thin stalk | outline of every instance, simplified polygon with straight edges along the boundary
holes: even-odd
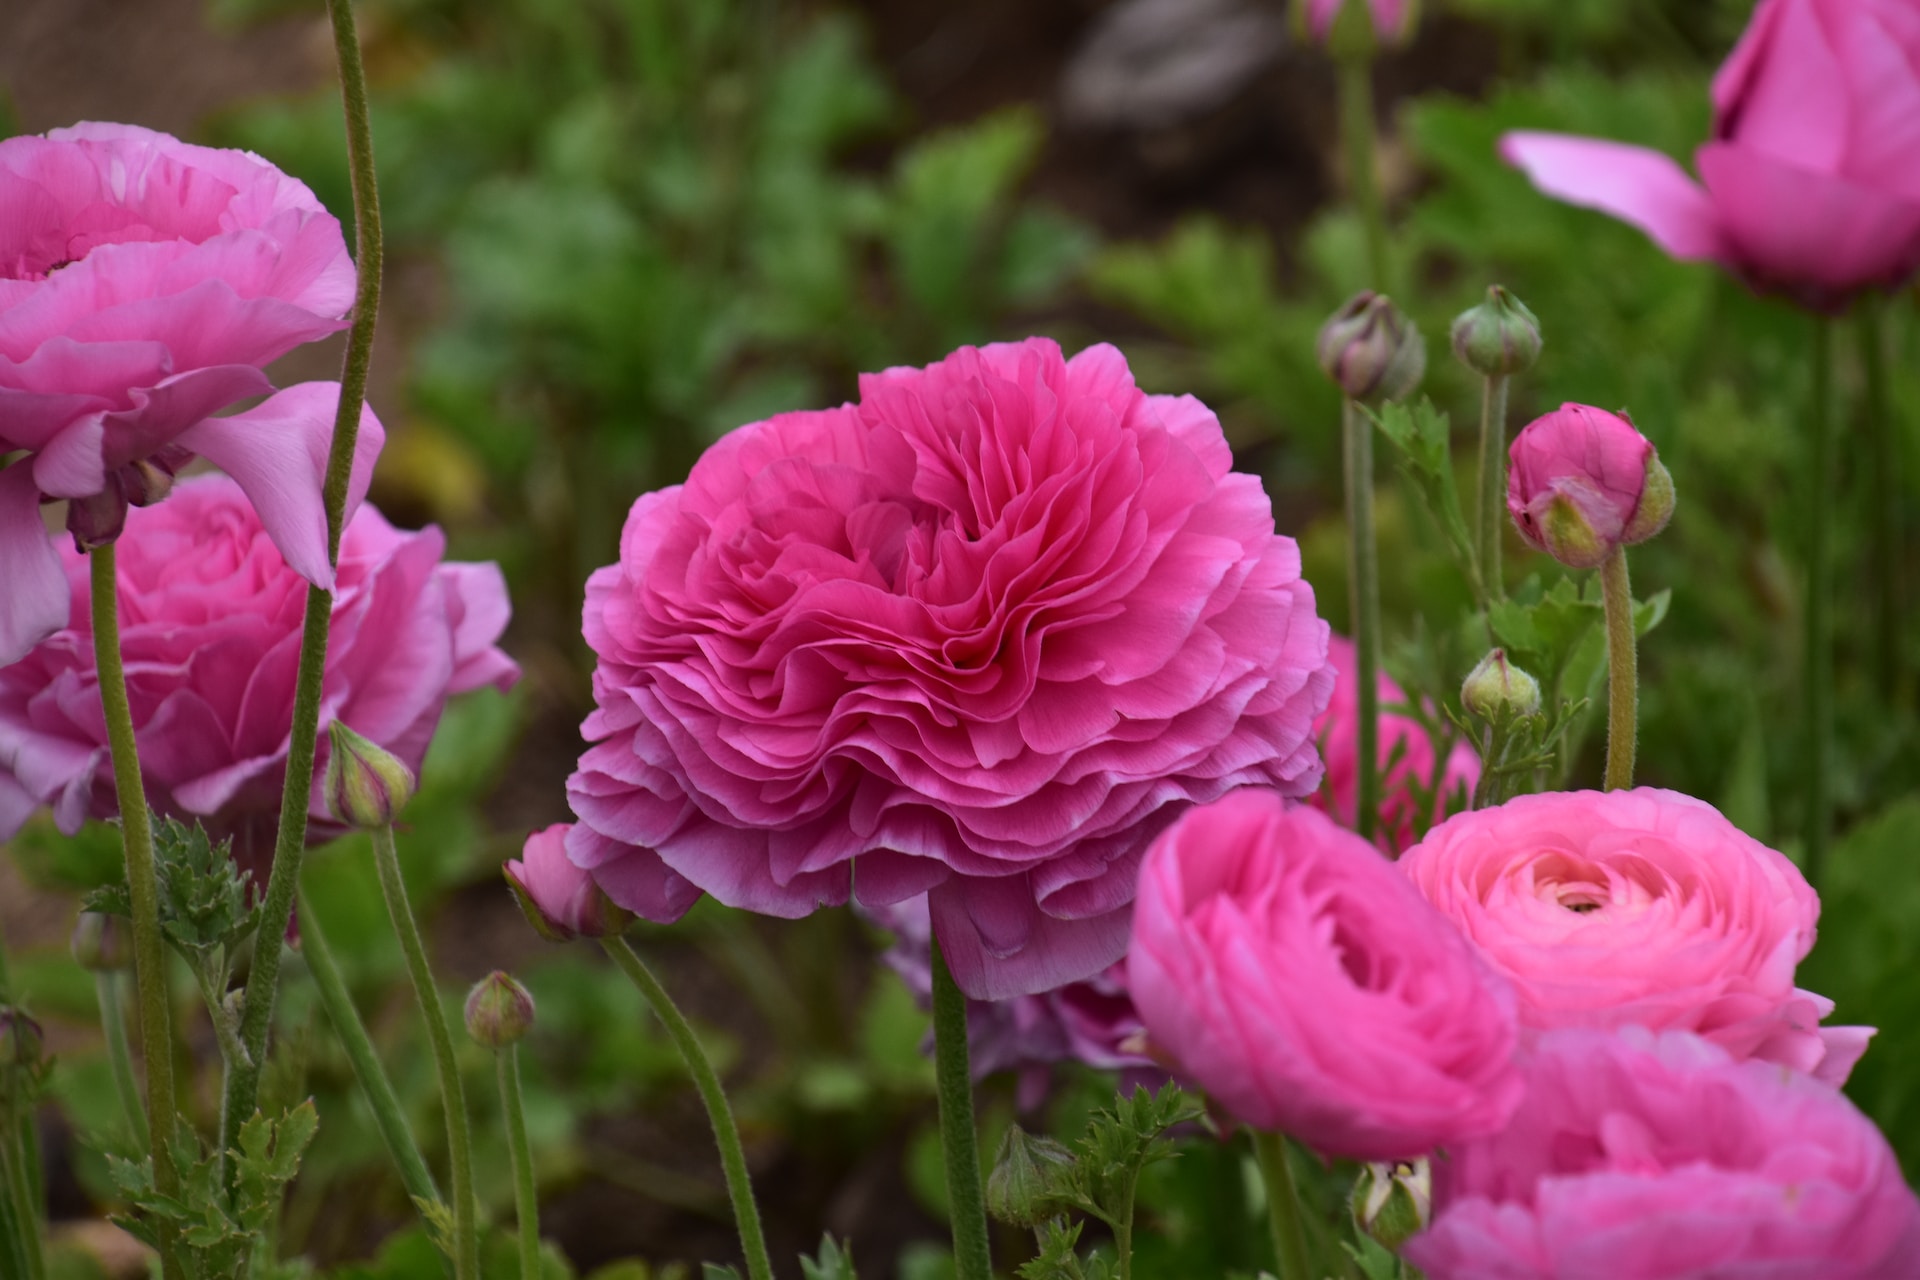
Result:
[[[1380,802],[1378,747],[1378,689],[1380,622],[1377,552],[1373,513],[1374,479],[1371,422],[1354,401],[1347,399],[1343,409],[1343,441],[1346,511],[1349,529],[1349,589],[1357,672],[1357,790],[1355,826],[1361,837],[1372,840],[1377,825]]]
[[[408,1195],[417,1205],[438,1203],[440,1196],[394,1088],[352,1000],[331,948],[310,903],[302,896],[300,903],[301,951],[332,1026],[349,1059],[357,1081],[373,1113],[375,1122]]]
[[[0,1166],[0,1274],[26,1276],[29,1265],[26,1235],[17,1220],[14,1197],[11,1192],[5,1169]]]
[[[519,1250],[522,1280],[539,1280],[541,1273],[537,1188],[524,1114],[517,1045],[509,1045],[496,1053],[498,1074],[515,1188]]]
[[[673,1040],[705,1106],[716,1141],[742,1245],[750,1280],[772,1280],[773,1272],[736,1122],[718,1075],[694,1031],[657,978],[625,938],[610,936],[601,939],[603,948],[638,989]]]
[[[1608,659],[1608,734],[1604,790],[1632,788],[1637,740],[1637,643],[1625,546],[1615,546],[1601,567]]]
[[[304,848],[332,602],[327,589],[308,587],[286,768],[273,864],[263,902],[253,963],[246,989],[239,1034],[249,1059],[230,1073],[223,1095],[219,1149],[223,1154],[236,1145],[239,1126],[254,1113],[274,1010],[284,938],[293,912]],[[383,244],[366,83],[350,0],[327,0],[342,90],[354,215],[357,282],[353,314],[340,380],[341,386],[323,486],[331,564],[337,562],[381,290]]]
[[[453,1258],[456,1280],[479,1280],[477,1211],[474,1193],[470,1126],[463,1085],[443,1004],[433,977],[423,939],[409,903],[390,826],[370,831],[379,880],[390,919],[404,953],[410,977],[427,1029],[439,1081],[446,1122],[452,1190]]]
[[[1506,478],[1506,427],[1509,380],[1505,375],[1492,375],[1484,380],[1479,460],[1477,531],[1481,575],[1488,603],[1498,602],[1504,595],[1501,563],[1506,514],[1505,506]]]
[[[1340,121],[1351,198],[1364,230],[1371,286],[1376,292],[1393,293],[1385,211],[1378,183],[1375,160],[1377,129],[1374,107],[1370,55],[1351,54],[1338,58]]]
[[[955,982],[936,938],[932,947],[932,997],[938,1108],[958,1280],[992,1280],[990,1243],[977,1144],[969,1054],[966,998]]]
[[[0,929],[0,1004],[13,1003],[13,992],[10,966],[5,945],[4,931]]]
[[[116,547],[110,542],[90,551],[91,613],[96,664],[119,806],[131,913],[142,1057],[146,1071],[148,1144],[154,1167],[154,1187],[161,1196],[177,1196],[180,1186],[168,1142],[176,1113],[167,957],[159,920],[157,869],[150,820],[138,757],[121,653],[117,609]],[[159,1224],[164,1277],[173,1280],[181,1274],[165,1224]]]
[[[11,1137],[7,1135],[0,1142],[0,1182],[4,1183],[13,1232],[18,1242],[18,1260],[23,1265],[22,1280],[42,1280],[45,1274],[45,1265],[40,1236],[40,1215],[35,1207],[30,1178]]]
[[[1830,836],[1831,814],[1833,640],[1832,636],[1830,542],[1836,443],[1831,414],[1833,342],[1831,321],[1817,317],[1810,352],[1812,364],[1811,460],[1809,480],[1809,525],[1807,549],[1804,660],[1804,697],[1808,759],[1804,841],[1805,875],[1817,887]]]
[[[107,970],[95,972],[96,994],[113,1077],[128,1129],[129,1138],[136,1154],[144,1155],[146,1151],[147,1123],[133,1070],[126,1032],[122,977],[118,971]]]
[[[1266,1191],[1270,1224],[1278,1268],[1278,1280],[1313,1280],[1299,1199],[1289,1166],[1284,1135],[1256,1131],[1253,1135],[1254,1150]]]
[[[1884,300],[1872,293],[1864,297],[1859,315],[1868,439],[1869,518],[1874,607],[1874,682],[1882,697],[1891,700],[1898,697],[1900,620],[1899,583],[1900,564],[1898,486],[1900,458],[1885,369]]]

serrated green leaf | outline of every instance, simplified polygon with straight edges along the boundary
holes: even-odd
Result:
[[[857,1280],[850,1247],[844,1250],[829,1234],[823,1236],[817,1258],[801,1257],[801,1266],[804,1280]]]

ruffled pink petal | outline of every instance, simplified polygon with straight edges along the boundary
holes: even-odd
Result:
[[[16,662],[68,622],[70,589],[52,538],[40,516],[40,495],[31,467],[19,462],[0,471],[0,668]]]
[[[521,675],[519,665],[495,647],[511,618],[511,606],[503,573],[495,563],[447,563],[438,572],[446,587],[448,609],[454,628],[454,670],[447,689],[453,695],[490,684],[504,694],[516,684]]]
[[[973,1000],[1001,1000],[1048,991],[1105,969],[1126,954],[1132,915],[1130,905],[1085,919],[1062,919],[1047,914],[1037,906],[1025,875],[992,880],[955,877],[933,888],[927,897],[936,939],[958,987]]]
[[[615,904],[655,923],[674,923],[701,897],[701,890],[666,866],[653,851],[623,844],[603,837],[581,824],[573,824],[566,833],[567,856],[577,866],[592,873],[593,879]]]
[[[1501,157],[1524,171],[1539,191],[1567,203],[1598,210],[1640,228],[1671,256],[1685,260],[1709,259],[1726,262],[1729,256],[1713,202],[1670,157],[1646,148],[1604,140],[1533,131],[1515,131],[1501,137]]]

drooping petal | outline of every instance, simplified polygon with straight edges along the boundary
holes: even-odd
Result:
[[[1670,157],[1646,148],[1599,139],[1532,131],[1516,131],[1504,135],[1499,146],[1502,157],[1524,171],[1539,191],[1564,202],[1605,212],[1644,231],[1665,251],[1678,259],[1728,261],[1728,253],[1713,200]]]
[[[0,471],[0,668],[21,660],[37,645],[68,622],[69,586],[52,538],[40,517],[40,494],[30,466],[18,462]]]

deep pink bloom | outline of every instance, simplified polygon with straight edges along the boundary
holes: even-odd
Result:
[[[1354,0],[1367,6],[1376,34],[1383,40],[1397,41],[1407,37],[1414,12],[1415,0]],[[1308,31],[1317,40],[1327,39],[1345,0],[1296,0],[1303,4]]]
[[[167,503],[133,511],[118,546],[120,627],[133,717],[149,801],[161,813],[200,819],[258,868],[270,849],[284,777],[307,582],[286,564],[251,503],[232,479],[211,475],[182,480]],[[341,832],[325,807],[326,726],[337,718],[418,770],[448,696],[487,684],[507,689],[518,676],[517,666],[494,646],[510,615],[503,579],[492,564],[441,563],[445,542],[438,530],[397,532],[369,505],[355,511],[343,537],[330,634],[309,828],[315,841]],[[0,669],[0,840],[14,833],[37,805],[51,805],[59,828],[72,833],[86,817],[108,818],[118,811],[94,662],[87,560],[62,546],[70,610],[68,624],[18,662]]]
[[[1406,1244],[1403,1254],[1434,1280],[1514,1280],[1550,1276],[1573,1280],[1853,1280],[1910,1277],[1920,1252],[1920,1209],[1885,1138],[1841,1093],[1766,1064],[1737,1061],[1704,1039],[1678,1031],[1657,1035],[1636,1028],[1621,1032],[1563,1031],[1544,1037],[1525,1063],[1527,1097],[1503,1133],[1452,1147],[1433,1167],[1435,1219],[1428,1231]]]
[[[1695,185],[1671,158],[1641,147],[1551,133],[1517,132],[1504,136],[1500,151],[1548,195],[1608,213],[1640,228],[1676,259],[1712,259],[1759,287],[1777,289],[1818,308],[1837,309],[1862,288],[1898,285],[1920,267],[1920,104],[1920,15],[1910,0],[1762,0],[1745,34],[1713,82],[1714,136],[1694,157],[1704,187]]]
[[[1337,676],[1331,700],[1314,725],[1326,768],[1325,784],[1308,801],[1350,828],[1356,823],[1358,779],[1358,726],[1357,657],[1352,641],[1334,634],[1329,642],[1329,658]],[[1385,713],[1380,716],[1378,756],[1382,771],[1381,821],[1375,838],[1383,849],[1396,854],[1417,840],[1418,799],[1412,784],[1431,790],[1435,784],[1432,741],[1418,722],[1407,716]],[[1433,822],[1445,817],[1449,801],[1470,793],[1480,777],[1480,761],[1471,747],[1462,741],[1451,749],[1429,814]],[[1383,671],[1378,674],[1378,697],[1382,707],[1407,703],[1405,692]]]
[[[608,902],[588,873],[574,864],[565,853],[565,841],[572,824],[554,824],[527,837],[521,858],[507,861],[502,870],[530,919],[550,940],[563,941],[580,937],[601,938],[609,932]]]
[[[1236,1117],[1257,1128],[1285,1131],[1325,1154],[1369,1160],[1413,1159],[1442,1144],[1498,1130],[1517,1104],[1521,1083],[1512,1063],[1517,1037],[1513,995],[1449,923],[1430,908],[1376,849],[1313,808],[1289,805],[1271,790],[1245,789],[1187,814],[1155,841],[1142,869],[1128,968],[1129,987],[1153,1043]]]
[[[1524,795],[1495,808],[1460,814],[1435,829],[1397,864],[1418,890],[1471,939],[1493,967],[1515,983],[1523,1025],[1538,1030],[1636,1025],[1697,1032],[1739,1057],[1761,1057],[1840,1083],[1865,1049],[1871,1028],[1817,1026],[1833,1003],[1794,986],[1794,969],[1814,944],[1820,902],[1789,859],[1746,835],[1708,804],[1671,791],[1640,789]]]
[[[706,452],[684,485],[640,497],[624,529],[619,561],[589,578],[584,633],[598,656],[587,750],[568,790],[579,821],[567,847],[618,903],[654,920],[676,918],[703,889],[732,906],[795,917],[858,891],[868,906],[929,894],[935,932],[961,988],[989,1000],[1050,989],[1100,972],[1123,953],[1138,861],[1149,839],[1185,806],[1253,782],[1304,795],[1320,781],[1310,722],[1327,700],[1326,629],[1258,479],[1235,473],[1217,418],[1194,398],[1144,395],[1115,349],[1097,345],[1066,361],[1054,342],[1038,339],[957,352],[934,366],[863,376],[860,404],[781,416],[733,431]]]
[[[1653,446],[1625,417],[1586,405],[1567,403],[1533,421],[1517,435],[1510,447],[1507,506],[1518,530],[1529,544],[1573,568],[1597,568],[1617,546],[1637,544],[1660,532],[1671,518],[1674,504],[1673,485]]]
[[[135,126],[91,123],[0,142],[0,454],[23,449],[31,456],[7,469],[0,489],[0,665],[14,661],[65,620],[58,565],[37,523],[40,499],[70,499],[74,529],[89,541],[106,541],[119,529],[126,507],[158,499],[186,453],[199,453],[236,476],[263,510],[290,499],[297,476],[274,470],[285,444],[256,437],[297,424],[204,422],[213,412],[272,389],[260,368],[296,346],[345,327],[355,275],[338,224],[303,185],[250,153],[193,146]],[[270,526],[298,571],[324,586],[331,581],[324,539],[296,521],[278,519]]]

